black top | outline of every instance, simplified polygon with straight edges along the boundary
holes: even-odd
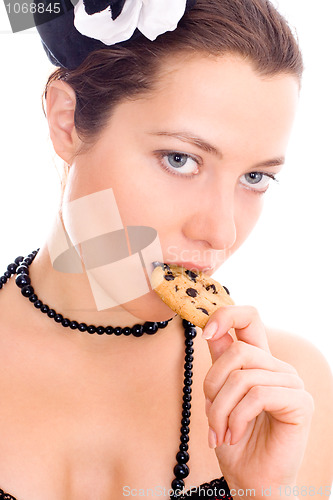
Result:
[[[220,479],[215,479],[208,483],[204,483],[198,487],[193,488],[185,493],[184,495],[178,496],[178,500],[185,500],[189,498],[193,500],[198,500],[202,499],[209,500],[232,500],[230,493],[229,488],[226,482],[223,477],[219,478]],[[0,489],[0,500],[17,500],[16,498]]]

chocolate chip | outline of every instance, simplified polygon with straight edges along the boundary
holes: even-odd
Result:
[[[227,287],[223,286],[223,287],[228,295],[230,295],[230,293]]]
[[[217,294],[218,292],[216,290],[216,286],[213,284],[209,285],[206,287],[207,292],[208,291],[211,289],[213,290],[213,294]]]
[[[191,297],[195,297],[199,294],[198,293],[195,289],[191,288],[189,288],[186,290],[186,294],[190,296]]]
[[[196,283],[196,279],[198,276],[197,274],[189,270],[186,270],[185,273],[190,279]]]
[[[206,309],[199,307],[195,308],[201,310],[204,314],[209,315],[208,311]]]
[[[174,280],[175,278],[176,277],[172,275],[174,274],[169,274],[169,273],[165,275],[164,274],[164,279],[168,281]]]
[[[175,291],[178,292],[179,288],[177,284],[175,287]]]
[[[217,304],[213,302],[212,304],[214,305],[218,305]]]
[[[171,269],[169,265],[165,264],[163,264],[163,268],[164,270],[168,270],[171,271]]]

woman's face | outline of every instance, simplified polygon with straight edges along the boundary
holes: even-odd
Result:
[[[203,268],[211,274],[242,244],[255,225],[261,212],[264,194],[273,178],[281,168],[298,100],[299,85],[295,76],[281,75],[265,79],[256,75],[248,63],[236,56],[181,58],[171,64],[165,64],[156,89],[144,98],[125,102],[117,106],[99,139],[89,152],[78,157],[71,167],[64,199],[68,201],[112,187],[124,226],[149,226],[157,230],[163,253],[164,263],[184,263],[186,267]]]

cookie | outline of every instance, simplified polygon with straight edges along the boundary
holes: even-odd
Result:
[[[151,278],[152,287],[162,300],[181,317],[191,322],[202,329],[208,321],[210,316],[220,307],[234,304],[229,294],[228,290],[215,280],[201,272],[194,272],[183,267],[164,264],[155,265]]]

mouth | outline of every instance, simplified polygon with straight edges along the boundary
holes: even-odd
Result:
[[[194,272],[212,273],[214,270],[214,266],[206,264],[201,264],[190,262],[176,262],[172,261],[174,262],[163,262],[165,263],[157,262],[153,262],[153,267],[161,266],[164,264],[182,267]]]

